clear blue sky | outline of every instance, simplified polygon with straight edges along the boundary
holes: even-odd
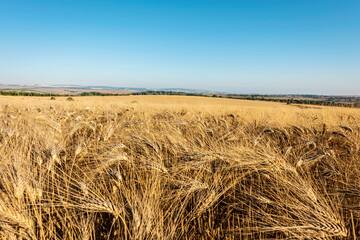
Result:
[[[232,0],[179,0],[156,1],[152,0],[106,1],[51,0],[37,1],[0,0],[0,83],[6,84],[13,83],[104,85],[123,87],[174,88],[189,88],[248,93],[304,93],[327,94],[360,94],[360,1],[348,0],[262,0]]]

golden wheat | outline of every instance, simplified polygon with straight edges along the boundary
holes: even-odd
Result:
[[[45,98],[29,97],[0,97],[0,238],[7,239],[288,239],[355,239],[360,237],[360,114],[356,109],[338,108],[300,108],[295,105],[197,97],[159,96],[131,96],[127,97],[74,97],[74,102],[58,97],[55,102]]]

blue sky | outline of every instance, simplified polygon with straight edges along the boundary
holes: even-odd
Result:
[[[248,1],[236,0],[170,0],[164,1],[144,0],[120,1],[63,0],[31,1],[0,1],[0,84],[22,84],[26,83],[53,84],[105,85],[123,87],[172,88],[190,88],[245,93],[360,94],[360,1],[345,0],[311,0],[254,0]]]

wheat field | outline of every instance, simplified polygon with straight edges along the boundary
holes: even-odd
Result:
[[[18,97],[0,96],[0,239],[360,239],[360,110],[344,108],[299,106],[276,103],[199,97],[157,96],[83,97],[74,97],[74,101],[68,101],[64,98]]]

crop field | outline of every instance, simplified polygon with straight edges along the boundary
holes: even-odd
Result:
[[[65,98],[0,96],[0,239],[356,239],[360,239],[360,110],[348,108],[303,106],[278,103],[199,97],[159,96],[77,97],[70,101]]]

